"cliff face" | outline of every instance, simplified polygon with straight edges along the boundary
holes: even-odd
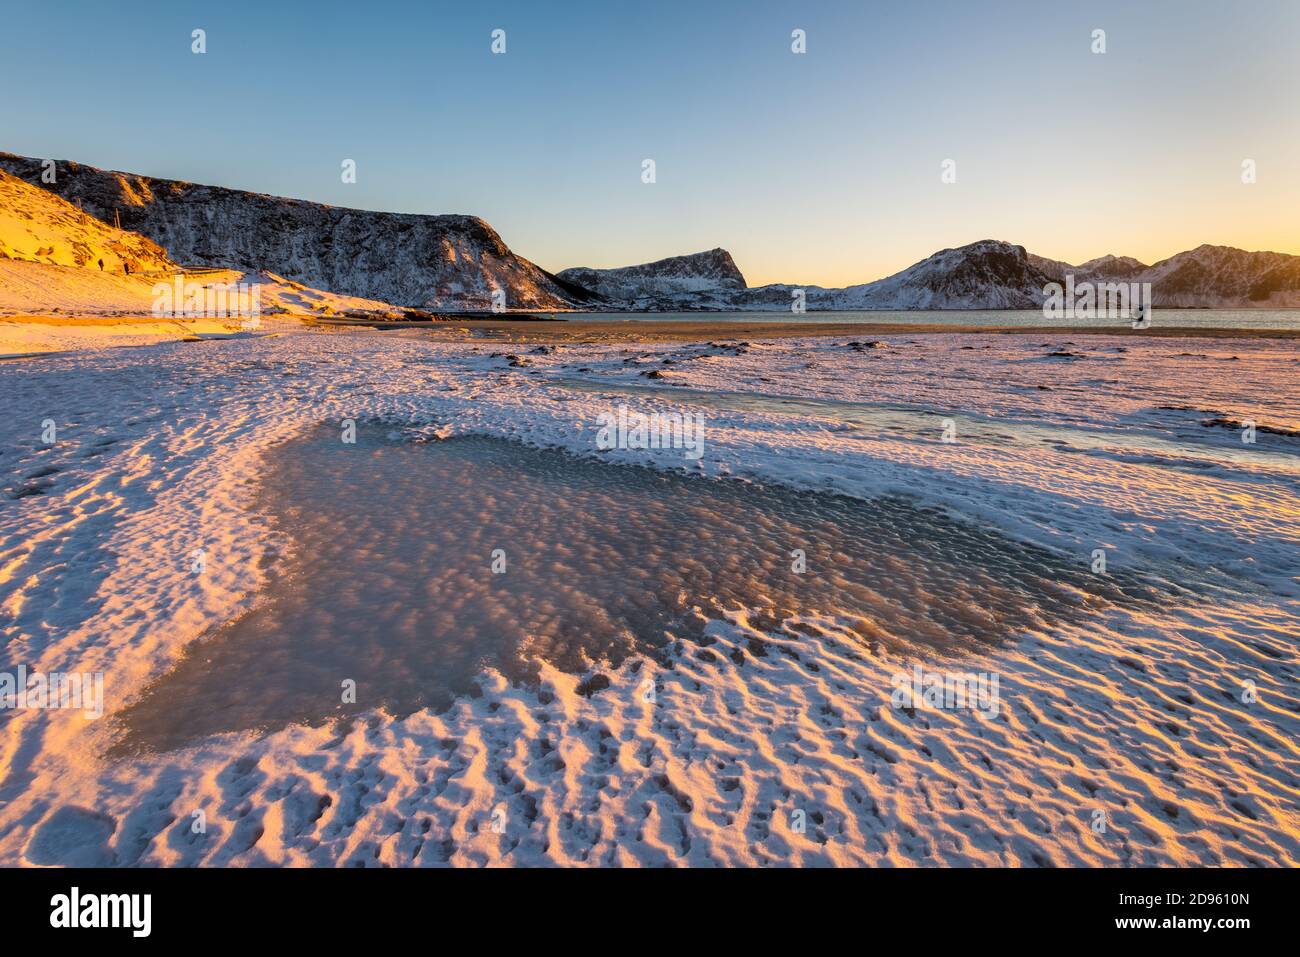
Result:
[[[729,304],[732,295],[746,289],[746,281],[729,253],[720,247],[710,251],[675,257],[639,265],[608,269],[578,267],[566,269],[557,274],[562,279],[589,289],[620,308],[659,310],[735,308]]]
[[[474,216],[397,214],[348,209],[236,190],[108,171],[70,162],[58,162],[56,184],[41,184],[41,160],[0,153],[0,169],[64,198],[105,223],[113,223],[116,211],[122,228],[142,234],[160,245],[174,260],[189,266],[227,267],[248,271],[267,270],[311,287],[406,306],[448,310],[489,310],[494,290],[504,290],[507,309],[567,309],[589,302],[592,296],[580,287],[560,280],[512,252],[488,223]]]

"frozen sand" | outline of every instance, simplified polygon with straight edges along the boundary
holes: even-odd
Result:
[[[0,317],[0,359],[16,359],[46,353],[145,345],[165,341],[178,341],[191,336],[214,335],[232,335],[242,331],[238,320],[197,319],[185,320],[140,318],[133,320],[125,318],[60,320],[56,317],[24,318],[19,319]]]
[[[183,281],[204,287],[257,286],[261,315],[244,319],[237,315],[203,317],[155,316],[155,288],[159,283],[173,289],[176,277],[168,274],[145,276],[114,274],[64,265],[0,259],[0,359],[43,353],[139,345],[193,335],[234,333],[246,329],[300,328],[304,319],[347,312],[389,313],[394,308],[385,303],[319,291],[268,273],[245,273],[235,270],[208,270],[183,276]]]
[[[1086,622],[1026,630],[1014,648],[922,663],[1001,675],[1002,714],[891,708],[889,679],[919,656],[868,647],[831,620],[805,620],[776,635],[744,612],[708,623],[709,647],[684,641],[666,666],[635,656],[609,672],[611,687],[588,698],[575,692],[581,678],[542,664],[537,688],[513,688],[493,673],[448,712],[372,720],[340,736],[328,728],[289,728],[259,740],[237,734],[147,760],[104,760],[115,725],[60,712],[19,712],[4,717],[0,860],[6,863],[666,863],[1297,864],[1296,640],[1297,438],[1266,432],[1244,453],[1234,430],[1199,424],[1217,416],[1294,429],[1297,349],[1284,340],[1164,340],[974,335],[889,336],[889,349],[858,353],[845,346],[845,339],[796,339],[729,351],[670,343],[617,352],[572,344],[513,369],[482,344],[435,343],[415,332],[172,344],[0,366],[14,409],[3,425],[7,488],[40,490],[9,502],[0,518],[0,596],[9,661],[43,669],[105,670],[109,711],[117,711],[172,663],[189,639],[251,607],[293,543],[267,525],[255,497],[269,447],[323,421],[380,416],[680,469],[681,454],[594,450],[595,415],[617,404],[664,409],[665,398],[565,388],[560,378],[646,386],[642,371],[663,370],[653,386],[907,405],[1002,424],[1006,442],[876,430],[819,413],[705,408],[708,448],[698,472],[771,478],[861,496],[909,494],[1055,549],[1086,567],[1092,548],[1108,548],[1111,564],[1176,576],[1180,563],[1230,578],[1241,597],[1151,610],[1111,609]],[[1088,431],[1083,448],[1022,439],[1021,424]],[[40,422],[57,419],[60,443],[40,445]],[[193,548],[207,548],[206,573],[189,574]],[[1240,701],[1242,681],[1259,687],[1255,704]],[[207,816],[207,834],[190,830],[196,810]],[[790,828],[793,811],[805,812],[806,833]],[[1098,808],[1108,815],[1104,834],[1091,828]]]

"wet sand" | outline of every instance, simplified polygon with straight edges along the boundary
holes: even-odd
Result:
[[[938,334],[1117,336],[1218,339],[1300,339],[1300,330],[1196,327],[1171,325],[1135,330],[1125,323],[1112,326],[986,326],[982,325],[834,322],[794,322],[778,320],[729,321],[715,318],[688,320],[625,319],[453,318],[434,321],[399,321],[321,318],[304,315],[273,314],[262,317],[264,330],[288,331],[300,325],[322,331],[352,327],[385,331],[406,330],[439,340],[481,339],[506,343],[635,343],[835,337],[869,338],[886,335],[920,336]],[[222,332],[222,320],[159,320],[151,316],[118,316],[0,315],[0,356],[11,360],[54,351],[164,339],[195,332]]]
[[[385,329],[410,328],[430,331],[439,338],[463,338],[467,336],[511,342],[660,342],[843,336],[866,338],[882,335],[911,335],[973,333],[997,335],[1104,335],[1230,339],[1300,339],[1300,330],[1284,330],[1159,326],[1137,331],[1126,324],[1112,327],[1048,326],[993,326],[934,324],[820,322],[685,320],[591,320],[573,319],[561,322],[541,320],[477,319],[447,323],[376,323],[329,320],[312,324],[331,325],[364,325]]]

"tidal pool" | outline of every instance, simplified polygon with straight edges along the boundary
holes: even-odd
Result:
[[[294,541],[293,555],[273,570],[268,594],[257,608],[190,645],[184,658],[120,715],[122,734],[114,752],[172,749],[213,733],[315,723],[380,707],[397,716],[448,706],[486,666],[524,683],[535,676],[537,657],[574,673],[636,653],[659,655],[675,640],[699,638],[704,620],[741,607],[766,628],[803,613],[835,616],[870,648],[921,646],[947,653],[1011,639],[1112,601],[1141,599],[1151,590],[1121,576],[1094,577],[1083,560],[1074,562],[896,497],[870,501],[730,479],[714,479],[604,462],[492,438],[468,436],[433,442],[413,441],[381,423],[360,423],[355,444],[344,444],[336,427],[324,426],[271,452],[256,504]],[[356,681],[356,704],[342,704],[342,682]],[[803,551],[806,569],[798,573],[796,550]]]

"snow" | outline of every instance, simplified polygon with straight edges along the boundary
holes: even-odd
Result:
[[[1274,309],[1300,306],[1300,257],[1270,252],[1248,252],[1228,247],[1204,245],[1149,266],[1129,257],[1105,255],[1077,266],[1028,253],[1023,247],[996,240],[982,240],[954,249],[944,249],[899,272],[874,281],[838,288],[783,283],[749,288],[724,249],[635,266],[611,269],[566,269],[559,275],[597,291],[617,308],[632,310],[747,310],[790,311],[795,292],[800,291],[809,310],[1041,310],[1048,282],[1061,283],[1069,273],[1079,282],[1150,283],[1154,305],[1161,308]]]
[[[682,308],[703,309],[734,309],[733,298],[746,289],[746,281],[729,254],[719,248],[710,251],[674,257],[650,263],[612,269],[568,268],[557,274],[559,278],[580,285],[613,302],[620,308],[663,311]]]
[[[152,344],[164,340],[180,341],[192,337],[217,336],[227,337],[252,335],[241,329],[237,320],[117,320],[100,323],[79,322],[58,324],[52,317],[48,322],[6,320],[0,317],[0,359],[11,359],[46,353]]]
[[[802,290],[810,310],[1040,309],[1046,284],[1071,273],[1077,280],[1150,283],[1156,308],[1275,309],[1300,307],[1300,256],[1204,244],[1148,266],[1129,257],[1105,255],[1076,266],[1029,253],[1021,246],[991,238],[940,251],[892,275],[838,289],[782,283],[750,288],[724,248],[613,269],[568,268],[553,276],[512,251],[490,225],[476,216],[401,214],[343,208],[238,190],[102,170],[71,162],[54,164],[55,182],[47,182],[47,161],[0,152],[0,257],[83,265],[103,258],[110,273],[128,261],[134,273],[153,271],[159,260],[247,272],[270,270],[304,286],[404,307],[478,311],[495,308],[494,296],[503,293],[505,309],[553,311],[596,307],[626,310],[739,310],[790,311],[794,291]],[[24,224],[6,211],[19,187],[61,206],[54,219],[91,239],[61,246],[52,259],[43,240],[23,235]],[[18,256],[4,249],[17,236]],[[117,216],[126,231],[107,226]]]
[[[513,368],[487,344],[400,333],[311,333],[91,351],[0,364],[5,507],[0,510],[0,605],[6,669],[104,671],[107,715],[96,721],[62,710],[8,712],[0,739],[0,863],[473,865],[478,863],[1146,865],[1299,864],[1296,649],[1300,634],[1300,441],[1294,399],[1300,361],[1285,341],[980,335],[887,336],[884,348],[855,351],[845,340],[793,339],[744,345],[562,346]],[[1014,644],[982,652],[868,647],[839,620],[806,615],[781,630],[743,610],[707,621],[708,645],[683,641],[664,664],[636,655],[599,670],[611,684],[588,697],[577,690],[584,678],[540,661],[537,683],[514,686],[492,669],[447,711],[396,718],[378,711],[348,728],[295,726],[217,736],[163,755],[115,757],[116,714],[175,665],[187,643],[257,606],[296,547],[292,528],[271,524],[256,492],[279,443],[345,417],[446,434],[481,433],[600,459],[834,491],[866,500],[893,493],[1047,548],[1084,569],[1105,548],[1113,574],[1142,574],[1177,587],[1166,602],[1105,606],[1084,619],[1025,629]],[[596,449],[597,417],[618,407],[703,413],[707,452],[697,465],[674,450]],[[891,707],[894,676],[915,666],[998,675],[1001,713]],[[1252,446],[1213,419],[1262,425]],[[57,442],[42,442],[44,420],[56,420]],[[190,570],[195,548],[207,554],[203,574]]]
[[[504,291],[506,309],[563,309],[571,306],[570,294],[534,264],[514,254],[487,223],[475,216],[401,214],[344,208],[238,190],[102,170],[82,164],[59,162],[54,183],[42,183],[42,161],[0,152],[0,169],[75,202],[107,223],[118,213],[123,226],[140,234],[136,240],[162,246],[178,263],[254,273],[265,269],[303,285],[345,296],[432,309],[485,310],[493,307],[493,292]]]
[[[261,311],[269,314],[330,315],[341,312],[390,313],[395,309],[386,302],[322,291],[263,270],[246,272],[226,268],[187,270],[173,262],[159,246],[135,232],[113,228],[52,193],[0,170],[0,316],[92,316],[102,321],[77,327],[96,330],[89,335],[119,337],[102,345],[125,343],[128,337],[174,335],[177,323],[157,323],[155,285],[171,286],[177,274],[202,286],[258,285]],[[6,323],[1,333],[0,354],[42,350],[40,339],[60,347],[79,333],[28,328]],[[104,330],[102,319],[116,315],[147,319],[130,329]],[[204,331],[239,327],[237,323],[205,323]]]
[[[168,273],[175,268],[160,247],[142,236],[109,226],[49,192],[0,170],[0,258],[55,265],[82,267],[112,274]]]

